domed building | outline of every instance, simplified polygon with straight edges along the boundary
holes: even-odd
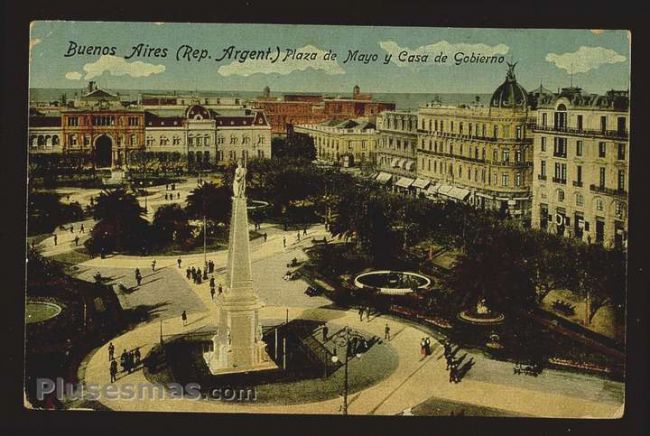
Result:
[[[508,63],[505,80],[495,89],[488,106],[473,104],[447,105],[442,102],[428,104],[418,111],[417,175],[432,182],[426,192],[429,197],[458,202],[464,202],[481,209],[491,209],[526,221],[530,219],[533,151],[532,147],[533,139],[530,128],[534,122],[532,111],[533,100],[525,88],[518,83],[514,71],[516,63]]]
[[[530,105],[528,92],[517,82],[514,70],[517,63],[508,63],[508,69],[505,80],[494,92],[490,101],[490,107],[493,108],[519,110],[526,111]]]

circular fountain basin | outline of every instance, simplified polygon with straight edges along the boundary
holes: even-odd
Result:
[[[477,325],[496,325],[501,324],[505,320],[505,316],[501,313],[495,312],[488,314],[480,314],[474,313],[469,310],[463,310],[458,314],[458,318],[462,321],[472,324]]]
[[[43,322],[51,319],[59,315],[62,310],[61,306],[54,303],[41,301],[27,300],[25,307],[25,318],[26,324],[31,324]]]
[[[356,277],[354,283],[357,288],[372,288],[383,294],[392,295],[404,295],[419,290],[427,289],[431,284],[431,280],[423,275],[414,272],[394,271],[385,270],[383,271],[373,271],[361,274]]]
[[[259,200],[248,200],[247,205],[247,209],[250,210],[258,210],[263,209],[269,207],[270,203],[265,201]]]

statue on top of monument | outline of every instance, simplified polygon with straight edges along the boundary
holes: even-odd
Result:
[[[244,197],[245,190],[246,184],[246,175],[247,171],[243,164],[241,158],[238,162],[238,166],[235,172],[233,184],[233,191],[234,197],[239,198]]]

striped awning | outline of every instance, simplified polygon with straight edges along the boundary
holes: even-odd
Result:
[[[398,158],[392,158],[390,166],[393,167],[398,167],[400,159]]]
[[[428,180],[423,178],[419,178],[419,176],[414,182],[412,186],[423,190],[427,188],[428,185],[429,187],[430,181]]]
[[[406,162],[405,167],[406,170],[410,171],[412,170],[414,165],[415,165],[415,161],[411,160],[410,160]]]
[[[410,178],[405,177],[401,177],[395,184],[395,186],[401,187],[404,188],[408,188],[413,184],[414,180]]]
[[[377,175],[376,180],[380,183],[385,184],[389,182],[391,180],[392,176],[391,174],[385,172],[381,172]]]

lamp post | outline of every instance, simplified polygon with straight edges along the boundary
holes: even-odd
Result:
[[[348,415],[349,375],[349,361],[355,357],[360,358],[361,356],[367,349],[365,344],[366,340],[362,335],[353,331],[349,327],[345,327],[342,331],[338,333],[331,338],[335,345],[345,348],[345,355],[343,359],[344,371],[343,402],[342,411],[343,415]],[[335,363],[339,361],[335,347],[334,354],[331,358],[332,362]]]

